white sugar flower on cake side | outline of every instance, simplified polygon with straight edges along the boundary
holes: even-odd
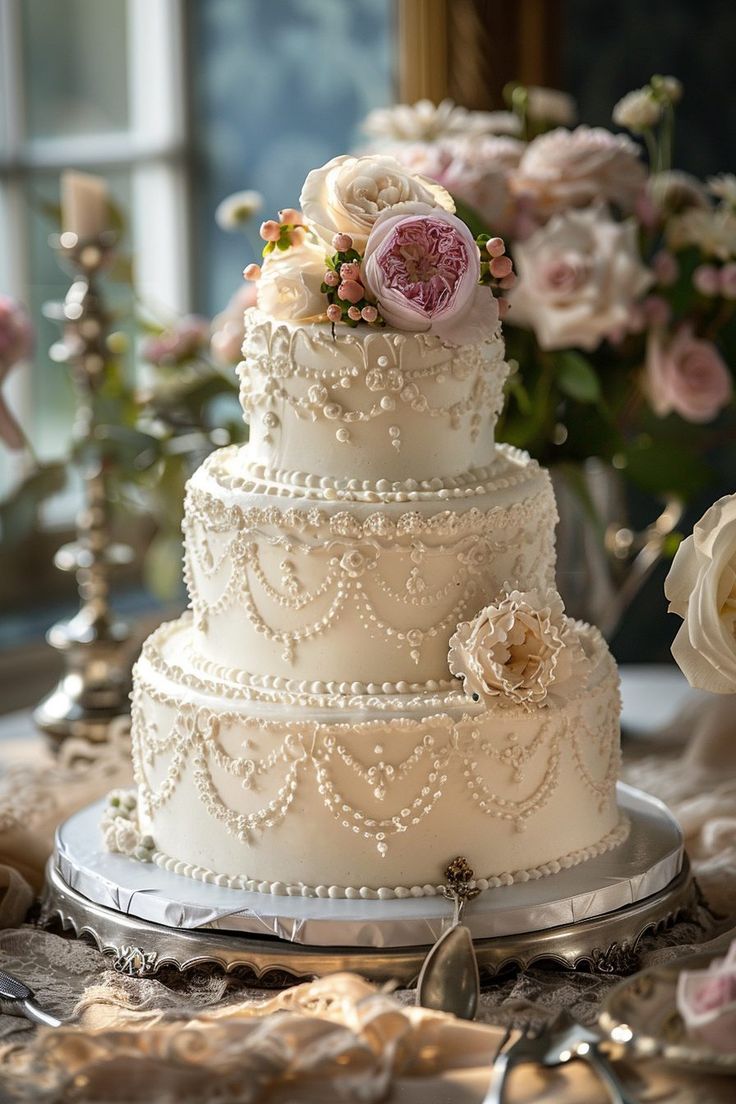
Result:
[[[515,277],[501,238],[473,237],[442,186],[386,156],[338,157],[307,176],[299,208],[286,208],[262,225],[263,262],[246,268],[258,305],[247,310],[239,381],[249,444],[216,451],[189,480],[185,505],[185,575],[191,610],[147,640],[134,674],[133,741],[137,804],[115,795],[102,826],[109,847],[201,880],[258,892],[386,899],[436,893],[448,861],[464,855],[484,890],[553,874],[619,844],[628,831],[615,803],[619,760],[619,699],[616,666],[597,630],[566,618],[554,586],[555,501],[548,474],[525,454],[493,440],[507,373],[499,327]]]

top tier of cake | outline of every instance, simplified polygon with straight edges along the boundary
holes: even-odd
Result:
[[[500,334],[473,345],[448,345],[435,335],[404,332],[393,329],[333,327],[328,323],[304,323],[274,320],[255,308],[246,312],[243,360],[239,366],[241,404],[250,427],[248,463],[259,468],[259,474],[280,483],[303,485],[309,480],[350,478],[357,485],[382,481],[449,479],[491,464],[494,457],[494,426],[503,402],[503,387],[508,371]]]

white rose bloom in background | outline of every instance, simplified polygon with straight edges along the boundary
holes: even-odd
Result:
[[[541,214],[547,215],[573,207],[587,206],[596,201],[610,201],[625,210],[631,210],[646,180],[646,171],[639,158],[639,146],[625,135],[616,135],[602,128],[580,126],[571,131],[559,127],[534,139],[528,145],[512,178],[512,187],[518,194],[530,197]]]
[[[307,223],[332,252],[332,240],[336,233],[344,233],[352,238],[355,249],[362,252],[374,223],[383,210],[404,203],[420,203],[454,212],[454,203],[448,192],[436,182],[413,173],[393,157],[386,155],[354,156],[340,155],[307,175],[300,198],[301,207]]]
[[[575,99],[569,94],[559,90],[538,86],[530,86],[526,88],[527,96],[526,111],[528,116],[532,121],[553,124],[557,126],[573,126],[577,120],[577,107]]]
[[[562,703],[584,688],[589,664],[572,622],[565,616],[562,601],[556,591],[506,592],[493,604],[480,611],[473,621],[461,623],[450,641],[449,670],[463,681],[465,692],[489,704],[495,701],[521,704],[528,708],[542,705],[548,700]]]
[[[690,245],[697,246],[706,256],[714,256],[726,262],[736,256],[736,213],[724,203],[714,209],[693,207],[671,218],[667,225],[666,232],[668,246],[675,251]]]
[[[653,126],[660,120],[662,113],[661,104],[654,97],[650,89],[647,87],[631,91],[621,98],[614,107],[612,115],[613,120],[616,124],[633,132],[639,133]]]
[[[736,175],[724,173],[707,179],[707,189],[709,193],[731,207],[736,208]]]
[[[703,516],[694,528],[693,534],[682,542],[678,549],[665,583],[665,592],[670,604],[669,609],[684,619],[672,647],[673,656],[692,686],[717,693],[736,693],[736,494],[719,499]]]
[[[457,105],[448,98],[436,105],[425,98],[412,105],[402,104],[373,110],[365,118],[362,129],[371,137],[382,142],[397,142],[431,141],[450,136],[488,134],[517,134],[520,128],[519,120],[513,113],[504,111],[487,112],[471,111]]]
[[[215,211],[215,221],[220,228],[228,231],[238,229],[248,222],[263,207],[263,198],[259,192],[252,190],[244,190],[229,195],[219,203]]]
[[[604,337],[626,325],[632,304],[653,282],[653,275],[642,263],[639,254],[636,223],[632,218],[622,223],[613,221],[604,208],[595,207],[557,215],[523,242],[517,243],[514,254],[518,283],[509,294],[515,324],[526,325],[534,331],[541,347],[548,350],[578,346],[587,350],[594,350]]]
[[[258,308],[271,317],[282,320],[311,320],[324,318],[328,301],[321,289],[326,267],[324,248],[307,241],[283,251],[275,250],[264,258],[256,292]]]
[[[679,170],[668,170],[652,174],[647,182],[647,190],[648,194],[663,217],[667,217],[671,215],[693,207],[710,208],[706,192],[701,182],[689,173]]]

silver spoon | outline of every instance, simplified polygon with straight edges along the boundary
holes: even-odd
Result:
[[[480,980],[477,960],[470,931],[462,922],[466,904],[478,894],[472,869],[464,858],[458,857],[451,862],[445,872],[446,884],[442,889],[444,896],[453,901],[454,909],[452,922],[435,943],[425,958],[417,983],[416,1002],[419,1006],[451,1013],[462,1019],[473,1020],[477,1013],[480,995]]]

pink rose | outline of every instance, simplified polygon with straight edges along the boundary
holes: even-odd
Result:
[[[715,347],[711,342],[694,337],[690,326],[682,326],[668,342],[660,330],[651,330],[648,340],[645,373],[646,387],[653,410],[661,417],[674,411],[687,421],[701,423],[710,422],[731,399],[732,383],[728,368]]]
[[[366,289],[375,300],[385,321],[400,330],[434,333],[450,344],[471,343],[492,335],[498,324],[498,306],[489,288],[479,285],[480,253],[471,232],[463,222],[448,212],[421,204],[405,204],[398,215],[389,209],[378,217],[368,239],[363,260],[363,277]]]
[[[141,348],[141,358],[158,367],[165,367],[179,365],[195,359],[201,355],[209,339],[210,322],[205,318],[194,315],[187,315],[176,320],[173,325],[158,334],[151,336],[144,341]]]
[[[507,234],[512,228],[515,204],[509,188],[509,173],[517,167],[525,146],[515,138],[489,135],[476,137],[448,138],[433,142],[400,145],[392,149],[392,153],[404,164],[441,184],[455,197],[462,200],[481,216],[487,225],[502,234]]]
[[[540,213],[547,215],[573,207],[583,207],[600,200],[614,203],[625,211],[631,211],[645,183],[646,172],[639,158],[639,148],[630,138],[604,129],[579,126],[575,130],[555,129],[532,140],[527,147],[511,180],[514,192],[531,197]]]
[[[605,337],[622,332],[628,327],[636,300],[652,284],[652,273],[641,263],[635,222],[631,219],[621,223],[612,220],[605,209],[593,207],[583,210],[571,210],[555,216],[523,242],[517,242],[514,252],[518,282],[510,294],[514,322],[532,328],[541,347],[548,350],[578,346],[587,350],[594,350]]]

